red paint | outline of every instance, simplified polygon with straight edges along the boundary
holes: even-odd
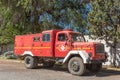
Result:
[[[95,59],[99,60],[97,59],[104,59],[105,57],[104,52],[100,54],[102,54],[101,56],[98,52],[96,55],[95,46],[95,45],[99,44],[104,45],[100,43],[90,42],[82,42],[84,41],[80,42],[74,41],[72,39],[72,35],[75,36],[72,34],[79,34],[80,36],[80,33],[75,32],[71,30],[47,30],[49,31],[44,31],[41,33],[35,34],[19,35],[15,37],[15,54],[17,55],[21,55],[25,52],[23,51],[30,51],[32,52],[34,56],[47,57],[58,58],[60,58],[58,57],[63,58],[67,55],[69,51],[74,50],[84,50],[88,53],[91,53],[92,55],[91,59],[93,60]],[[65,40],[61,41],[60,41],[59,37],[64,35],[66,37]],[[45,35],[51,39],[46,39],[49,41],[43,41],[43,37],[46,38],[44,35]]]

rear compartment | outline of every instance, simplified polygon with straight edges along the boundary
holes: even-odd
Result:
[[[23,51],[32,51],[34,55],[35,53],[36,55],[38,48],[39,50],[39,48],[41,41],[41,34],[30,34],[28,35],[19,35],[15,37],[15,42],[14,46],[15,44],[14,51],[16,55],[21,55],[25,52]]]

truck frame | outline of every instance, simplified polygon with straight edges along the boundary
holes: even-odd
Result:
[[[24,59],[24,61],[26,68],[30,69],[34,69],[38,67],[38,64],[43,64],[43,66],[48,67],[53,67],[55,63],[59,63],[62,65],[66,65],[68,69],[69,72],[74,75],[79,75],[79,76],[84,74],[87,68],[90,71],[95,72],[99,71],[102,67],[102,63],[105,62],[106,58],[105,52],[104,50],[104,46],[102,43],[90,42],[86,42],[83,36],[79,32],[75,32],[71,30],[46,30],[41,33],[33,34],[21,35],[17,35],[15,38],[15,44],[14,51],[15,55],[16,55],[22,59]]]

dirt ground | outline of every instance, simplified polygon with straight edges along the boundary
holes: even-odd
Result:
[[[24,67],[24,63],[20,61],[10,60],[1,60],[0,58],[0,80],[120,80],[120,72],[119,70],[109,69],[108,70],[104,69],[100,71],[101,72],[94,74],[96,73],[85,72],[87,73],[83,76],[78,76],[72,75],[65,69],[59,66],[55,66],[55,67],[49,69],[41,67],[37,69],[27,69]]]

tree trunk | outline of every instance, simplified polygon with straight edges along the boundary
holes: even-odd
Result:
[[[117,46],[117,42],[115,38],[113,45],[115,45],[111,48],[113,48],[112,54],[114,55],[112,55],[113,59],[113,64],[112,62],[113,67],[117,67],[116,62],[116,56],[117,52],[116,54]]]

